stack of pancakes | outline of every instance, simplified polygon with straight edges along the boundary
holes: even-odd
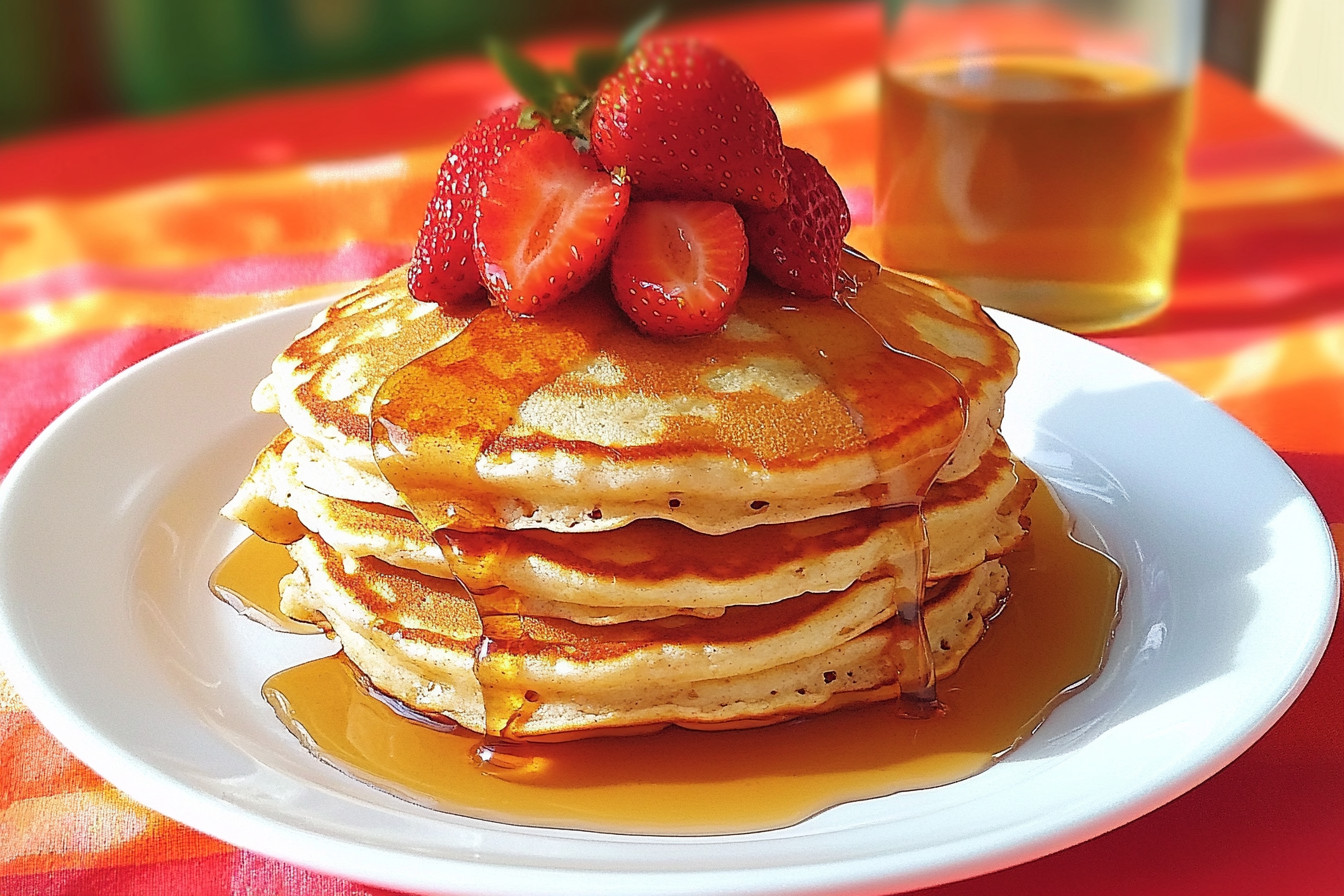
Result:
[[[750,281],[730,322],[719,335],[672,341],[641,337],[600,290],[580,293],[546,316],[514,321],[493,307],[459,318],[407,295],[404,271],[395,271],[329,307],[281,354],[253,397],[256,409],[281,414],[288,428],[266,448],[224,512],[264,538],[289,545],[298,569],[282,583],[282,610],[327,627],[375,688],[420,711],[446,715],[472,730],[517,738],[565,737],[666,726],[740,728],[897,696],[928,700],[937,681],[954,672],[1008,592],[999,558],[1025,536],[1023,509],[1036,481],[1016,464],[997,431],[1017,360],[1014,344],[970,299],[851,258],[846,269],[858,286],[844,303],[796,299],[761,281]]]

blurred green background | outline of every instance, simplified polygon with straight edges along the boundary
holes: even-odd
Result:
[[[516,40],[562,30],[626,26],[655,5],[655,0],[565,0],[559,3],[536,0],[0,0],[0,139],[42,129],[112,116],[161,113],[279,86],[292,86],[391,71],[432,58],[478,50],[486,33]],[[1266,0],[1210,0],[1206,55],[1248,83],[1253,83],[1258,28]],[[669,20],[764,0],[662,0]]]
[[[166,112],[271,87],[307,84],[394,70],[435,57],[478,51],[487,33],[515,40],[563,30],[628,25],[655,4],[628,0],[281,0],[0,0],[0,138],[60,124],[112,115]],[[740,3],[680,0],[663,4],[670,19]]]

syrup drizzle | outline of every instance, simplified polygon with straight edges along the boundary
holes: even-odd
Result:
[[[933,664],[922,612],[923,589],[928,567],[928,543],[922,503],[940,468],[947,462],[965,432],[968,400],[962,384],[941,366],[893,347],[894,334],[880,332],[846,302],[810,305],[805,312],[792,304],[744,303],[743,312],[786,338],[797,356],[842,400],[859,430],[864,434],[875,468],[883,473],[867,491],[868,499],[885,511],[913,505],[919,513],[901,517],[905,543],[918,545],[914,564],[906,569],[889,561],[876,571],[897,583],[896,624],[901,630],[895,642],[901,655],[899,680],[902,710],[920,717],[937,711]],[[904,458],[893,455],[897,450],[915,455]],[[923,412],[912,419],[910,409]],[[910,334],[902,334],[910,345]]]
[[[525,398],[594,354],[606,335],[620,323],[616,313],[595,295],[583,293],[566,300],[566,314],[512,320],[496,305],[479,311],[455,339],[400,368],[378,388],[371,413],[371,440],[375,460],[382,474],[429,531],[491,529],[500,515],[498,507],[511,503],[511,496],[480,476],[478,461],[501,439]]]
[[[490,531],[510,496],[481,477],[477,463],[514,421],[519,405],[539,388],[578,366],[619,322],[608,303],[585,293],[570,298],[566,315],[513,320],[495,305],[478,313],[455,339],[399,369],[378,388],[371,414],[371,442],[380,471],[448,557],[456,556],[451,533]],[[535,693],[514,686],[519,680],[519,652],[510,648],[525,639],[516,593],[506,588],[470,586],[459,577],[458,582],[473,598],[483,631],[475,655],[475,672],[484,697],[487,741],[481,748],[482,761],[491,762],[495,738],[508,738],[536,709]]]

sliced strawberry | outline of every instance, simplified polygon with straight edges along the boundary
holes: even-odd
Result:
[[[481,174],[496,162],[504,152],[533,132],[518,125],[523,104],[519,103],[495,112],[480,121],[452,146],[441,165],[434,193],[428,205],[408,272],[408,287],[416,299],[450,306],[468,302],[484,294],[473,252],[476,204]]]
[[[542,311],[588,283],[608,259],[628,206],[628,191],[623,175],[604,172],[590,154],[577,151],[570,138],[550,129],[539,129],[507,152],[482,180],[475,231],[475,254],[480,274],[494,301],[514,316],[526,316]]]
[[[611,259],[611,280],[617,303],[643,333],[659,336],[691,336],[715,332],[724,325],[737,303],[744,286],[748,264],[747,241],[741,218],[731,204],[709,201],[640,201],[632,204]]]
[[[752,266],[777,285],[796,293],[828,297],[836,295],[844,238],[850,227],[849,209],[840,188],[819,161],[804,151],[790,147],[784,150],[789,167],[788,183],[789,199],[782,207],[768,210],[749,209],[744,212],[744,222],[750,246]]]
[[[607,169],[624,166],[639,197],[717,200],[769,208],[785,202],[787,166],[777,117],[757,85],[732,61],[715,49],[695,41],[662,39],[643,42],[616,73],[602,82],[594,97],[590,128],[594,152]]]

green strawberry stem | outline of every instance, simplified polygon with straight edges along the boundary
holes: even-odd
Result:
[[[585,47],[576,52],[572,72],[546,70],[524,56],[513,46],[497,38],[488,38],[485,45],[486,53],[530,107],[523,112],[523,119],[530,119],[532,111],[550,121],[557,131],[586,142],[589,138],[593,95],[601,81],[616,72],[638,45],[640,41],[662,18],[663,10],[658,8],[637,21],[625,32],[614,47]]]

